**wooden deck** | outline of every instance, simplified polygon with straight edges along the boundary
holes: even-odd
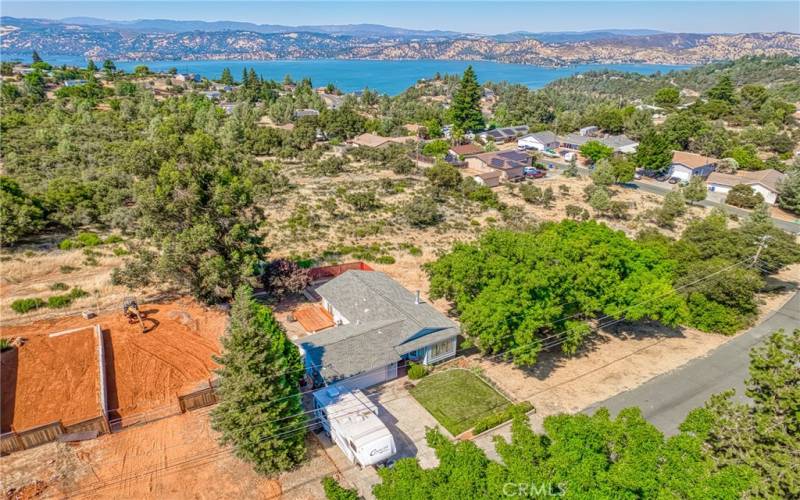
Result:
[[[332,316],[328,312],[318,305],[313,305],[298,309],[292,314],[307,332],[311,333],[335,326]]]

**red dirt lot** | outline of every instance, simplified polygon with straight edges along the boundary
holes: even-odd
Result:
[[[98,355],[93,328],[87,324],[87,328],[57,336],[42,335],[26,336],[26,341],[19,347],[3,352],[0,360],[2,383],[2,433],[11,430],[22,431],[61,420],[64,425],[71,425],[100,415]],[[9,333],[2,329],[3,337]]]
[[[140,304],[140,310],[146,315],[145,324],[147,332],[143,334],[139,323],[130,324],[121,312],[105,313],[87,320],[77,316],[39,322],[17,327],[0,328],[0,335],[32,339],[43,334],[79,327],[99,324],[103,332],[106,359],[107,401],[111,418],[123,417],[169,407],[170,411],[177,408],[176,394],[186,385],[209,379],[217,366],[211,357],[220,352],[219,338],[225,332],[227,316],[223,311],[205,308],[190,300],[184,299],[166,304]],[[68,348],[63,355],[70,353]]]

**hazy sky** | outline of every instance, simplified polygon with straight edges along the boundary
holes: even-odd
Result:
[[[87,16],[118,20],[144,19],[231,20],[284,25],[373,23],[416,29],[435,29],[494,34],[520,30],[536,31],[586,30],[608,28],[646,28],[677,32],[748,32],[783,31],[800,32],[800,1],[728,1],[724,2],[637,0],[611,2],[598,0],[582,1],[500,1],[496,0],[419,2],[415,1],[280,1],[266,0],[245,2],[233,1],[152,1],[120,2],[99,0],[89,1],[4,1],[0,5],[1,15],[57,19],[76,16]]]

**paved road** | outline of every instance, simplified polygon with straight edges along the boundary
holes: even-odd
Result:
[[[744,381],[748,377],[749,355],[751,348],[759,344],[774,331],[780,329],[788,330],[800,327],[800,293],[796,293],[786,304],[763,322],[719,347],[703,358],[694,359],[680,368],[659,376],[636,388],[595,404],[584,410],[583,413],[592,413],[598,408],[606,406],[614,416],[622,409],[633,406],[640,407],[645,418],[669,436],[678,433],[678,427],[692,409],[702,406],[711,395],[735,388],[738,396],[744,395]]]
[[[623,186],[632,189],[637,189],[662,196],[669,192],[673,188],[668,184],[660,185],[647,182],[633,181]],[[698,204],[708,207],[723,207],[727,212],[736,214],[745,217],[749,215],[749,211],[707,199]],[[800,219],[796,219],[794,222],[773,218],[775,226],[785,231],[796,234],[800,234]],[[566,167],[566,163],[560,163],[558,159],[544,157],[540,161],[541,163],[554,165],[557,169],[562,170]],[[592,172],[584,167],[578,167],[579,172],[583,175],[588,175]]]

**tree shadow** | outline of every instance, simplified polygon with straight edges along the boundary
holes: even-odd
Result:
[[[561,346],[555,346],[539,353],[536,364],[530,367],[522,368],[525,373],[540,380],[545,380],[556,370],[562,367],[571,359],[587,357],[600,347],[615,339],[624,341],[634,339],[638,340],[653,339],[680,338],[684,337],[683,331],[679,328],[673,328],[665,326],[655,321],[623,321],[602,329],[585,339],[582,345],[576,353],[571,355],[561,351]]]
[[[0,367],[1,373],[0,380],[2,403],[0,411],[0,432],[4,433],[10,431],[14,420],[15,410],[15,403],[17,386],[18,360],[19,356],[18,347],[13,347],[0,353]]]
[[[105,358],[106,392],[106,400],[110,421],[121,417],[118,412],[119,406],[119,397],[117,387],[114,347],[112,337],[108,330],[101,330],[102,339],[104,348]]]

